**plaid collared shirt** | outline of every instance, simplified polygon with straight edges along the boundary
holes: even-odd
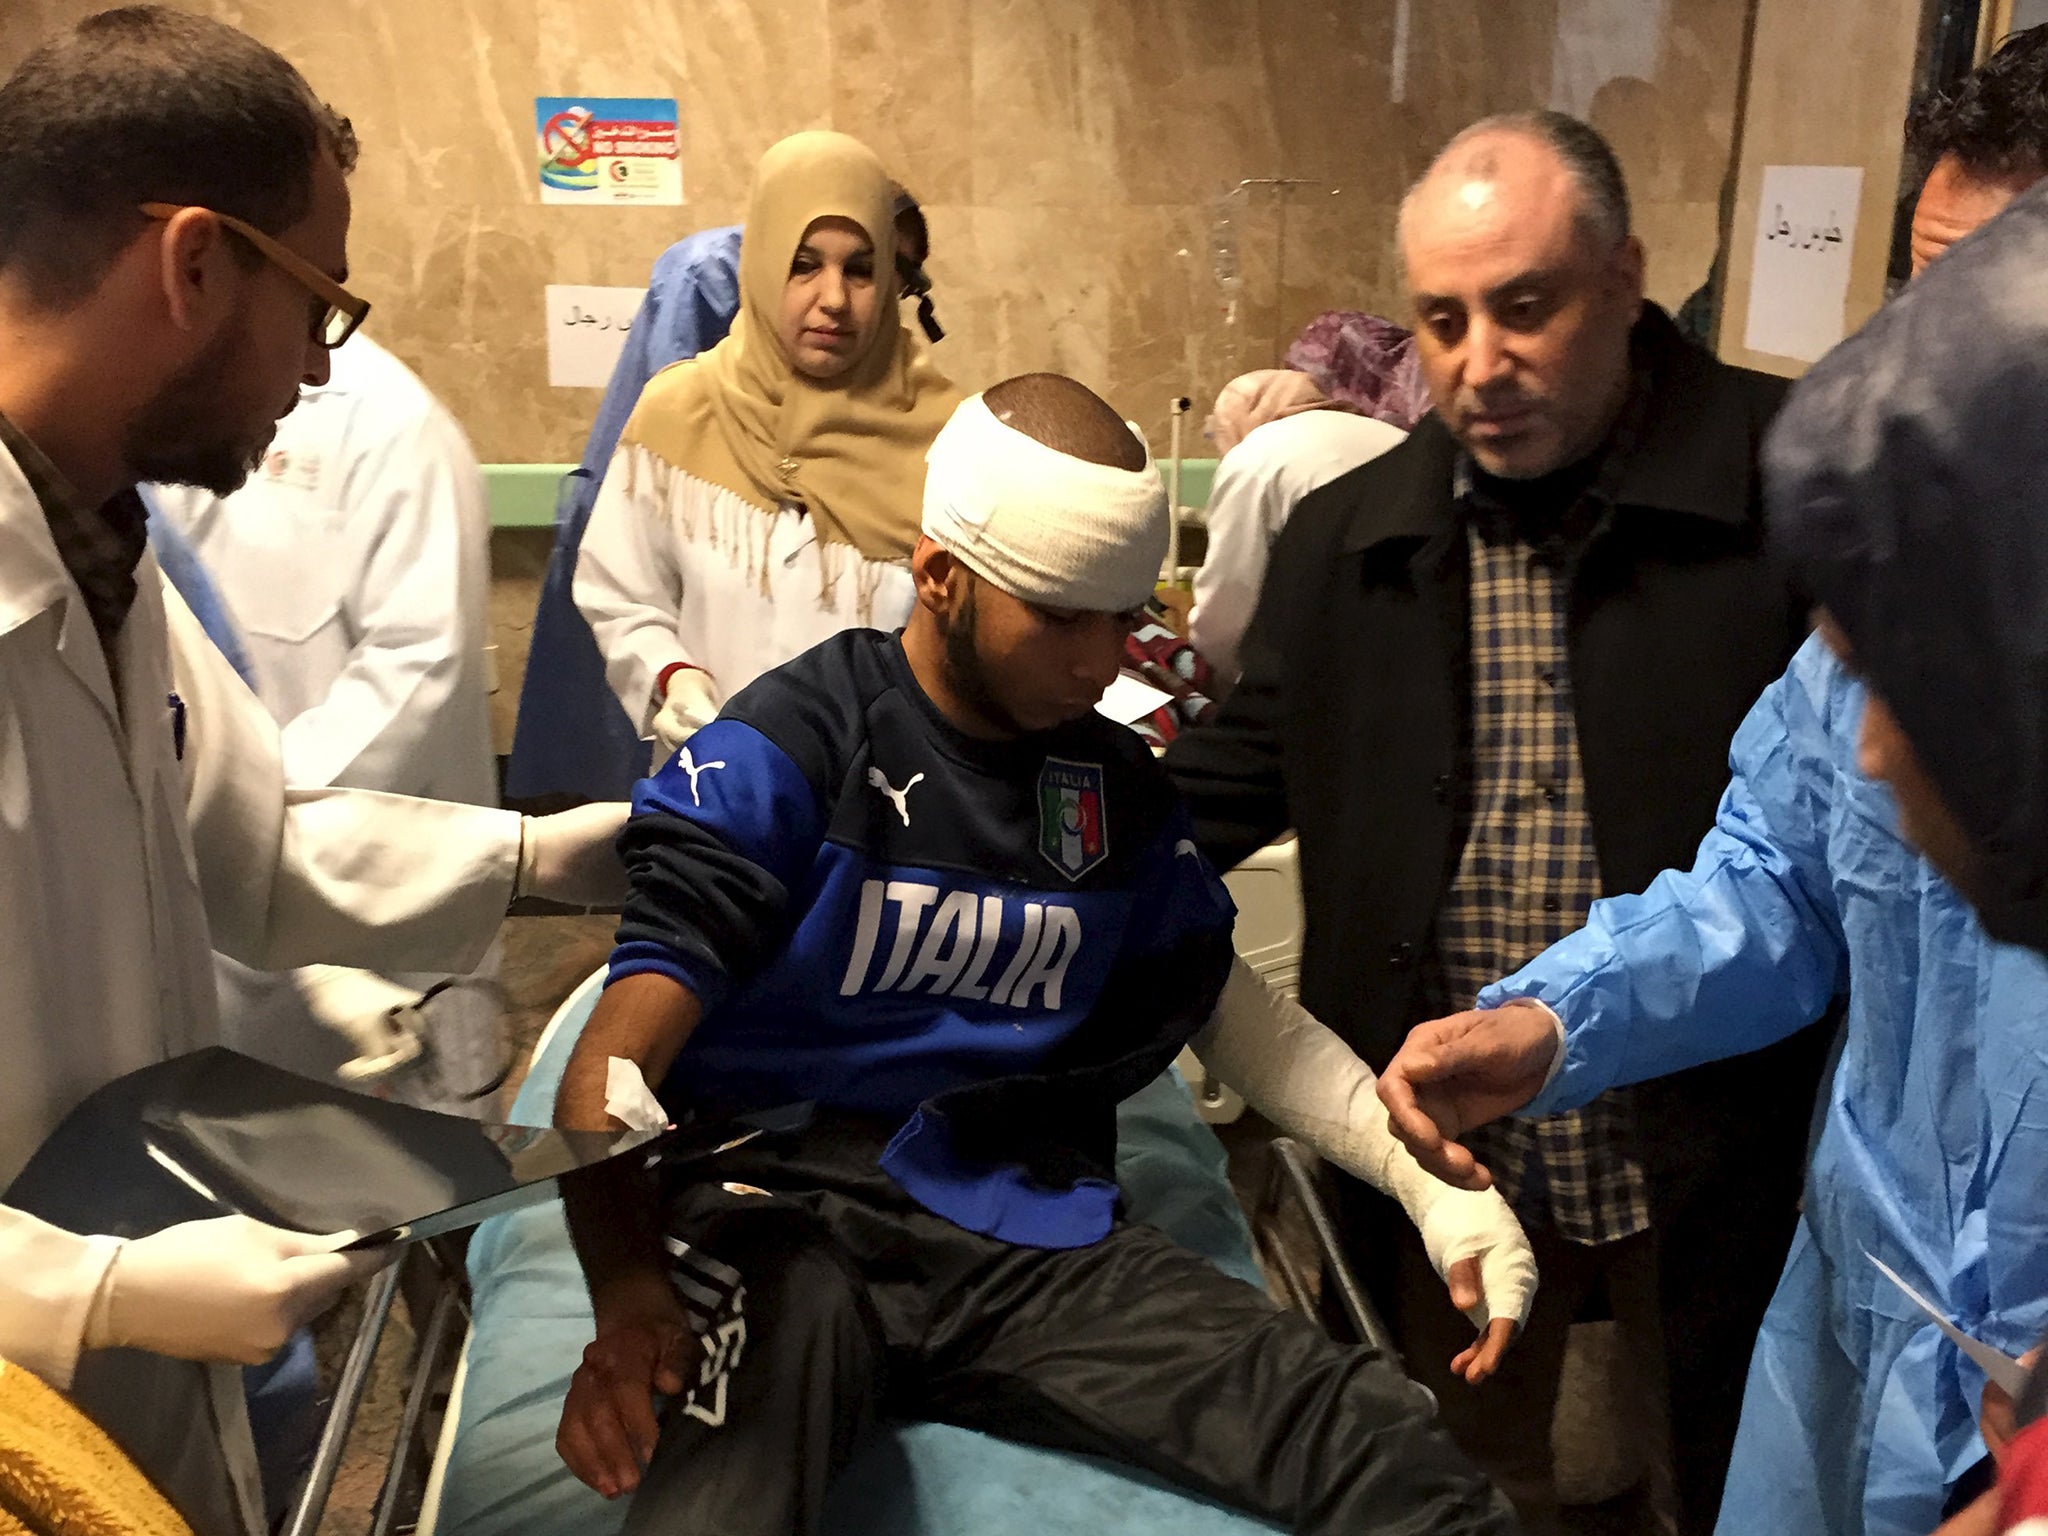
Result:
[[[1566,626],[1570,550],[1596,518],[1608,476],[1577,499],[1560,523],[1559,537],[1534,545],[1510,518],[1474,506],[1470,468],[1461,464],[1457,492],[1469,516],[1472,787],[1470,831],[1456,872],[1436,918],[1434,977],[1438,1013],[1469,1010],[1480,987],[1510,972],[1580,926],[1601,889],[1596,853],[1586,806],[1567,662]],[[1506,1120],[1478,1130],[1466,1139],[1519,1216],[1530,1225],[1548,1224],[1567,1240],[1588,1245],[1615,1241],[1648,1229],[1647,1185],[1634,1149],[1635,1125],[1631,1094],[1616,1089],[1581,1109],[1536,1121]]]
[[[114,640],[133,603],[138,589],[137,572],[147,541],[146,510],[134,489],[127,488],[99,507],[89,506],[39,448],[0,414],[0,442],[12,456],[42,508],[60,560],[79,589],[110,665],[114,654]]]

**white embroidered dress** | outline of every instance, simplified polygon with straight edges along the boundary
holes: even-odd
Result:
[[[694,476],[638,443],[622,442],[612,458],[580,546],[572,592],[595,637],[612,688],[643,738],[651,737],[656,679],[667,664],[682,660],[707,669],[721,699],[728,699],[756,678],[848,626],[898,627],[907,620],[915,595],[907,561],[868,560],[852,545],[818,539],[811,518],[792,504],[768,513],[733,493]]]

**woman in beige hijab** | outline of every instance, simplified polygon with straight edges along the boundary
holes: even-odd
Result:
[[[630,716],[666,755],[752,679],[849,625],[896,626],[914,602],[907,562],[920,522],[925,452],[960,397],[898,314],[891,180],[873,153],[844,134],[808,131],[775,144],[757,166],[740,256],[741,311],[730,335],[712,350],[666,369],[648,383],[622,435],[582,542],[573,591],[605,659],[608,680]]]

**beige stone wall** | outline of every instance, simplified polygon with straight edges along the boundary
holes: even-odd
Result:
[[[1714,249],[1747,0],[635,0],[599,10],[568,0],[187,0],[279,46],[357,126],[364,141],[352,257],[377,335],[416,367],[463,421],[487,461],[576,457],[598,393],[547,386],[540,311],[547,281],[639,285],[662,247],[691,229],[738,218],[753,160],[777,136],[830,125],[866,138],[930,207],[946,367],[969,387],[1027,368],[1057,368],[1085,379],[1158,434],[1172,395],[1206,400],[1236,370],[1268,364],[1303,319],[1326,306],[1400,311],[1391,233],[1398,193],[1449,133],[1484,112],[1551,103],[1586,112],[1613,136],[1632,180],[1656,298],[1674,306],[1704,277]],[[540,206],[530,146],[534,95],[675,95],[682,112],[686,208],[601,210]],[[1244,177],[1319,179],[1284,201],[1260,191],[1236,200],[1244,289],[1235,324],[1226,323],[1210,255],[1217,196]],[[38,37],[98,7],[92,0],[0,0],[0,68],[10,68]]]
[[[1904,148],[1902,126],[1913,85],[1916,55],[1924,29],[1924,0],[1861,0],[1851,9],[1837,0],[1760,0],[1753,50],[1755,59],[1746,108],[1726,305],[1723,309],[1718,351],[1729,361],[1795,378],[1807,364],[1749,349],[1745,343],[1764,168],[1773,164],[1861,166],[1864,172],[1843,321],[1843,334],[1854,332],[1883,303]]]

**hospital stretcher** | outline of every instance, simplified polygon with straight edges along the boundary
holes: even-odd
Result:
[[[287,1536],[314,1536],[365,1390],[381,1334],[401,1292],[418,1332],[397,1433],[370,1525],[371,1536],[408,1531],[447,1536],[615,1536],[626,1513],[576,1482],[554,1453],[554,1431],[567,1380],[592,1332],[588,1304],[557,1201],[498,1217],[476,1230],[464,1262],[448,1244],[422,1244],[373,1283],[307,1485],[285,1527]],[[934,1536],[1072,1529],[1175,1532],[1177,1536],[1237,1536],[1275,1528],[1125,1468],[1075,1455],[1019,1445],[949,1425],[891,1424],[864,1448],[838,1484],[826,1529],[872,1536]],[[1169,1073],[1120,1111],[1118,1174],[1133,1218],[1152,1222],[1237,1277],[1259,1285],[1261,1262],[1274,1291],[1301,1310],[1315,1312],[1317,1277],[1278,1238],[1283,1209],[1297,1205],[1352,1331],[1398,1361],[1390,1340],[1338,1251],[1311,1155],[1284,1139],[1275,1143],[1270,1176],[1249,1224],[1225,1176],[1223,1148],[1197,1115],[1189,1084]],[[1239,948],[1278,984],[1291,983],[1287,911],[1263,925],[1255,916],[1277,893],[1292,897],[1291,850],[1231,875],[1233,889],[1252,916]],[[543,1034],[510,1118],[545,1124],[562,1069],[603,984],[600,970],[565,1000]]]

